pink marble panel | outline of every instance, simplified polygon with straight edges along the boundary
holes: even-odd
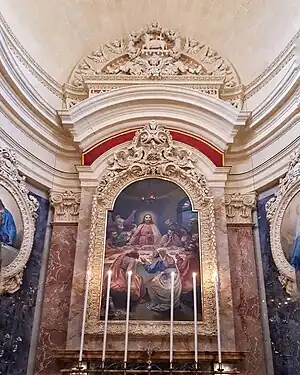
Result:
[[[255,255],[254,250],[252,224],[248,225],[232,225],[228,226],[228,236],[230,252],[231,272],[233,295],[235,324],[236,340],[236,346],[238,350],[247,352],[245,364],[245,375],[255,374],[264,375],[266,374],[262,328],[261,323],[258,285],[257,278]]]
[[[93,193],[94,195],[94,188],[82,188],[81,193],[81,200],[79,212],[78,231],[76,245],[76,250],[72,283],[72,289],[71,298],[68,321],[67,345],[67,349],[74,349],[78,350],[80,342],[80,332],[81,330],[84,298],[85,280],[89,243]]]
[[[216,240],[217,250],[217,259],[220,283],[220,305],[221,327],[221,331],[223,347],[223,350],[230,351],[235,351],[235,336],[234,327],[233,304],[230,268],[231,266],[229,256],[228,234],[227,232],[226,215],[224,201],[224,188],[215,188],[211,189],[214,197],[215,213]],[[212,349],[217,351],[217,345],[216,340],[214,340]]]
[[[35,374],[42,375],[46,374],[50,375],[58,373],[52,351],[58,349],[64,349],[66,345],[67,329],[72,282],[77,230],[77,225],[71,225],[55,224],[53,227],[47,274],[44,292],[44,297],[40,331],[39,344],[38,348]]]

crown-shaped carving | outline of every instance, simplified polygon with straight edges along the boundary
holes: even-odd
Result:
[[[101,74],[142,76],[150,78],[160,78],[169,76],[184,75],[209,76],[223,79],[225,87],[231,88],[239,85],[239,78],[230,63],[223,58],[215,51],[205,44],[188,37],[182,38],[178,31],[162,27],[158,22],[153,22],[138,31],[131,32],[128,36],[123,39],[118,39],[100,46],[98,50],[94,51],[78,62],[71,76],[70,81],[71,85],[78,87],[83,87],[86,79],[94,79]]]
[[[267,219],[271,221],[283,196],[287,190],[289,190],[294,184],[300,180],[300,147],[292,153],[289,165],[288,171],[284,177],[280,179],[279,188],[275,195],[275,197],[270,199],[266,204]]]
[[[206,179],[202,174],[198,174],[195,169],[195,159],[190,151],[175,144],[169,131],[155,121],[151,121],[143,128],[138,130],[130,146],[125,147],[120,150],[116,151],[113,157],[108,163],[107,173],[103,178],[97,188],[98,196],[104,197],[107,185],[113,181],[126,178],[129,175],[135,175],[136,178],[161,176],[166,178],[177,173],[192,179],[197,184],[199,188],[203,189],[201,195],[208,195],[208,189],[206,185]]]

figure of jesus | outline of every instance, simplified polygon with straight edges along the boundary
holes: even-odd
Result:
[[[156,245],[160,243],[161,238],[161,234],[158,228],[154,223],[151,214],[145,214],[141,223],[136,229],[133,234],[130,241],[130,244],[135,245]]]

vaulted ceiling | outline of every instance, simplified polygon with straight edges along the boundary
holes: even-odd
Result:
[[[65,83],[76,62],[85,55],[98,48],[100,44],[119,38],[154,21],[160,22],[162,26],[179,30],[182,36],[189,36],[206,43],[232,62],[244,84],[247,84],[265,70],[285,47],[299,29],[300,21],[300,5],[299,0],[137,0],[51,0],[44,1],[31,0],[1,0],[1,13],[13,32],[28,52],[42,68],[60,83]]]

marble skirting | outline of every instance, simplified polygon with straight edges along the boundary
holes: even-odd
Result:
[[[66,344],[69,310],[75,253],[77,233],[77,224],[54,224],[53,227],[48,267],[44,292],[44,297],[37,356],[35,374],[44,375],[53,375],[59,372],[55,359],[53,359],[53,351],[65,348]]]

